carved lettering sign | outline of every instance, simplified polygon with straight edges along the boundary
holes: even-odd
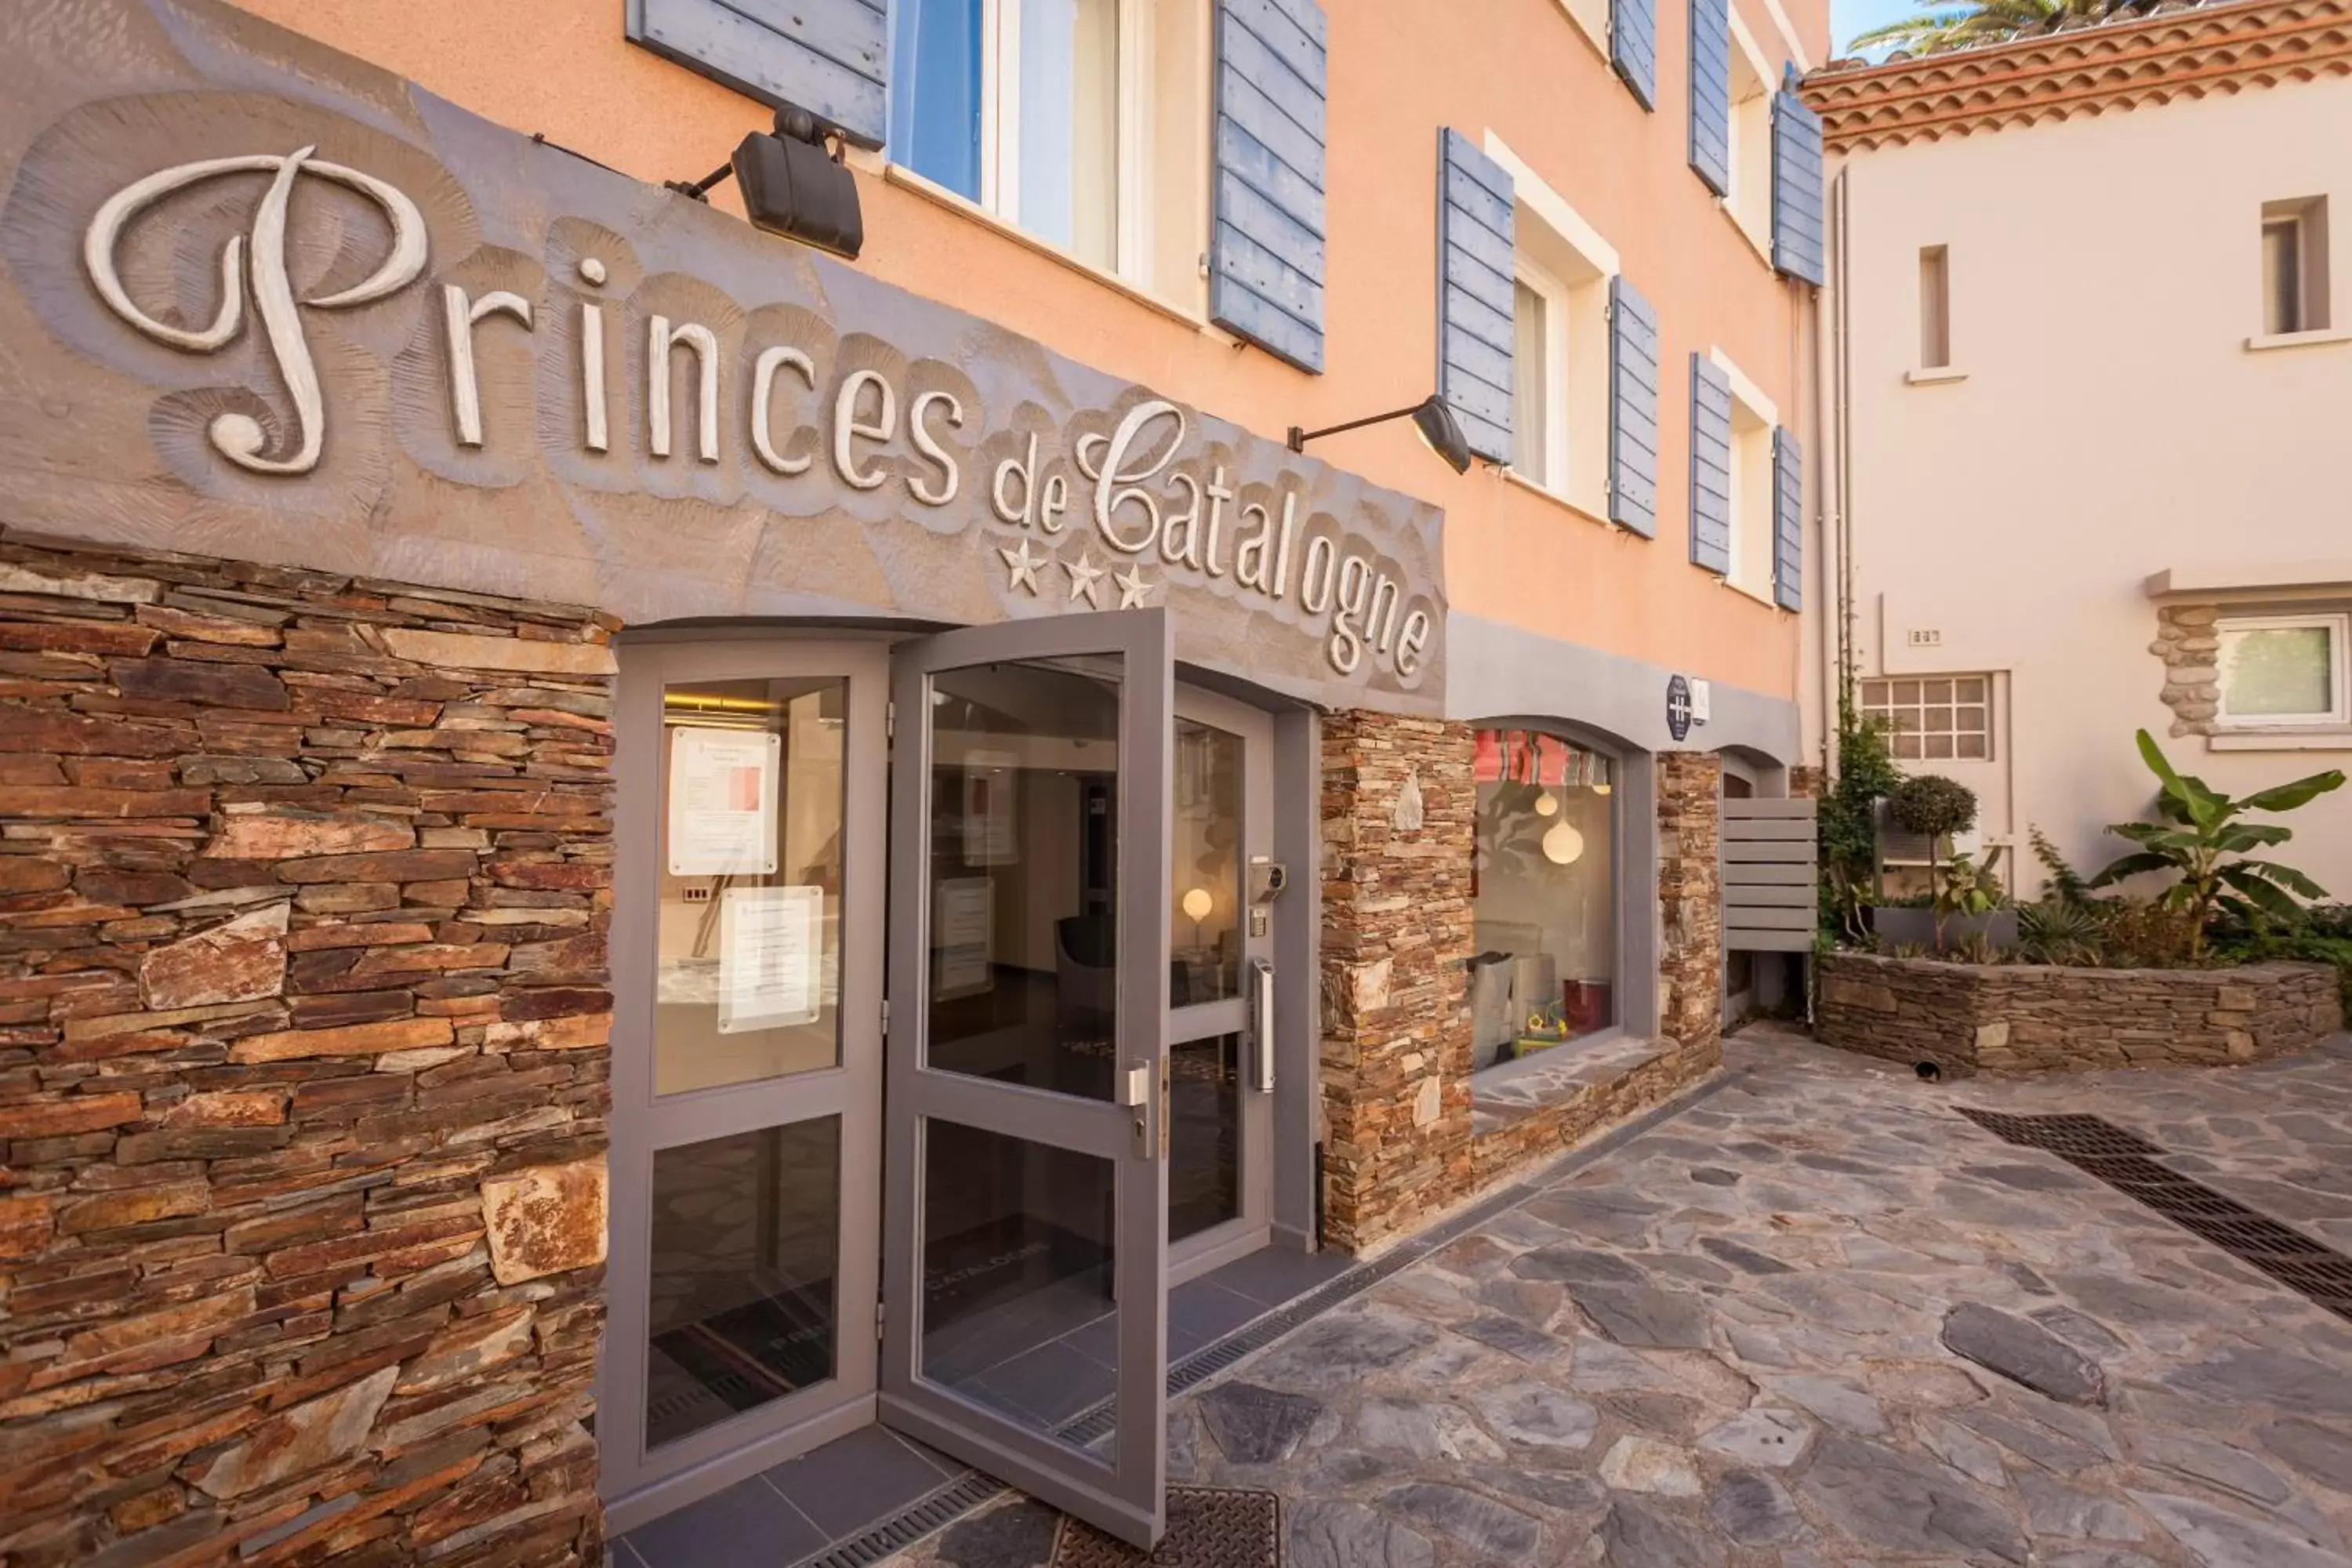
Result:
[[[810,615],[961,623],[1166,603],[1177,616],[1179,655],[1331,704],[1433,709],[1442,685],[1444,605],[1437,512],[1162,397],[1062,359],[1030,341],[486,122],[333,53],[228,9],[99,0],[89,26],[0,58],[0,147],[15,171],[0,221],[0,318],[37,321],[1,399],[0,500],[16,526],[603,607],[631,620]]]

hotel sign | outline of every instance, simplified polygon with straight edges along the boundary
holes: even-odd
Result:
[[[0,219],[0,319],[33,319],[1,403],[0,495],[8,522],[45,531],[604,607],[634,623],[689,617],[817,615],[962,623],[1166,603],[1177,617],[1179,654],[1325,702],[1433,710],[1442,689],[1444,605],[1437,513],[1164,397],[1087,370],[996,326],[910,295],[711,210],[506,132],[237,12],[100,0],[121,25],[78,30],[87,58],[0,60],[0,146],[12,175]]]

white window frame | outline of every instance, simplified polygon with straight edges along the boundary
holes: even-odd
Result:
[[[1108,270],[1129,281],[1146,282],[1151,251],[1152,90],[1154,87],[1151,0],[1118,0],[1117,212],[1114,222],[1114,257]],[[1023,228],[1019,215],[1021,0],[982,0],[981,206],[1000,220]],[[1072,253],[1071,258],[1091,268],[1096,264]],[[1062,250],[1055,242],[1037,237],[1045,244]]]
[[[1574,469],[1570,450],[1568,408],[1568,363],[1570,307],[1567,288],[1556,275],[1522,251],[1514,256],[1514,279],[1543,300],[1544,319],[1542,339],[1545,428],[1539,433],[1543,462],[1541,479],[1513,468],[1513,473],[1528,483],[1564,497],[1570,492]],[[1514,360],[1513,377],[1526,373]]]
[[[1769,267],[1769,259],[1771,147],[1770,117],[1774,77],[1770,61],[1741,17],[1736,5],[1728,5],[1731,68],[1727,71],[1727,194],[1717,199],[1718,205]],[[1745,64],[1758,87],[1745,99],[1738,95],[1738,65]],[[1754,143],[1743,157],[1743,131],[1752,132]]]
[[[2320,628],[2329,633],[2331,710],[2309,714],[2235,715],[2229,710],[2229,684],[2216,651],[2218,707],[2214,721],[2216,730],[2232,732],[2338,729],[2352,726],[2352,612],[2338,611],[2292,615],[2224,616],[2215,622],[2217,641],[2221,633]]]
[[[1508,478],[1605,524],[1609,418],[1609,338],[1606,316],[1609,284],[1622,270],[1617,250],[1491,129],[1485,135],[1484,151],[1513,179],[1515,202],[1515,274],[1525,279],[1523,263],[1548,276],[1557,289],[1558,332],[1548,331],[1559,378],[1547,384],[1549,436],[1559,444],[1547,446],[1547,481],[1540,484],[1506,468]],[[1582,274],[1572,279],[1544,261],[1547,252]]]
[[[1727,522],[1729,568],[1723,579],[1727,585],[1766,603],[1773,603],[1774,482],[1770,432],[1780,424],[1776,404],[1718,347],[1709,350],[1710,363],[1727,378],[1732,398]],[[1760,540],[1765,548],[1758,560],[1750,562],[1748,554]]]
[[[1989,763],[1998,761],[1998,734],[2001,721],[1999,705],[1999,687],[1993,671],[1963,671],[1916,673],[1903,672],[1861,678],[1858,707],[1864,716],[1892,721],[1895,714],[1934,707],[1975,707],[1980,704],[1962,701],[1956,691],[1948,704],[1931,704],[1924,700],[1897,709],[1893,702],[1893,689],[1897,683],[1977,680],[1983,682],[1983,755],[1972,757],[1958,755],[1959,738],[1978,734],[1979,731],[1956,727],[1948,731],[1909,731],[1918,740],[1920,754],[1917,758],[1896,758],[1897,765],[1907,768]],[[1936,733],[1952,741],[1952,756],[1934,758],[1927,756],[1927,741]],[[1885,706],[1873,706],[1868,700],[1869,689],[1874,684],[1886,687],[1889,700]]]

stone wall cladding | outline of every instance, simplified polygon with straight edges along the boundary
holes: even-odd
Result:
[[[1660,949],[1660,1034],[1682,1046],[1696,1047],[1719,1041],[1724,961],[1720,865],[1721,758],[1713,752],[1668,752],[1657,754],[1658,895],[1662,923]]]
[[[1465,971],[1473,939],[1472,897],[1475,805],[1473,731],[1460,723],[1349,710],[1327,718],[1322,728],[1322,1085],[1325,1129],[1325,1238],[1329,1245],[1358,1252],[1415,1227],[1472,1191],[1470,1072],[1472,1052]],[[1420,822],[1412,827],[1412,796],[1418,793]]]
[[[1980,966],[1836,952],[1822,957],[1816,1014],[1817,1037],[1828,1044],[1907,1063],[1932,1061],[1946,1072],[2039,1073],[2138,1066],[2219,1066],[2262,1059],[2308,1048],[2345,1026],[2335,970],[2316,964],[2274,963],[2201,970],[2110,970],[2018,965]]]
[[[602,1319],[608,1020],[612,623],[586,612],[290,570],[85,548],[0,535],[0,1558],[12,1568],[54,1563],[598,1563],[603,1555],[589,1388]]]
[[[2165,664],[2165,680],[2159,698],[2175,714],[2168,731],[2173,738],[2213,732],[2220,708],[2218,606],[2211,605],[2167,605],[2158,610],[2158,632],[2148,649]]]

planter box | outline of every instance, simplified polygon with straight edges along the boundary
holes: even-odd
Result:
[[[1935,947],[1935,918],[1933,910],[1922,908],[1875,907],[1871,912],[1872,929],[1882,943],[1891,945],[1914,945],[1933,951]],[[1995,947],[2013,947],[2018,940],[2018,915],[2014,909],[2003,909],[1975,916],[1949,916],[1945,922],[1945,952],[1958,947],[1980,933],[1988,934]]]
[[[1934,1064],[1942,1073],[2073,1071],[2137,1066],[2229,1065],[2304,1050],[2345,1026],[2336,973],[2320,964],[2274,963],[2194,970],[2119,970],[2012,964],[1987,966],[1836,952],[1820,959],[1815,1034],[1827,1044],[1909,1064]]]

